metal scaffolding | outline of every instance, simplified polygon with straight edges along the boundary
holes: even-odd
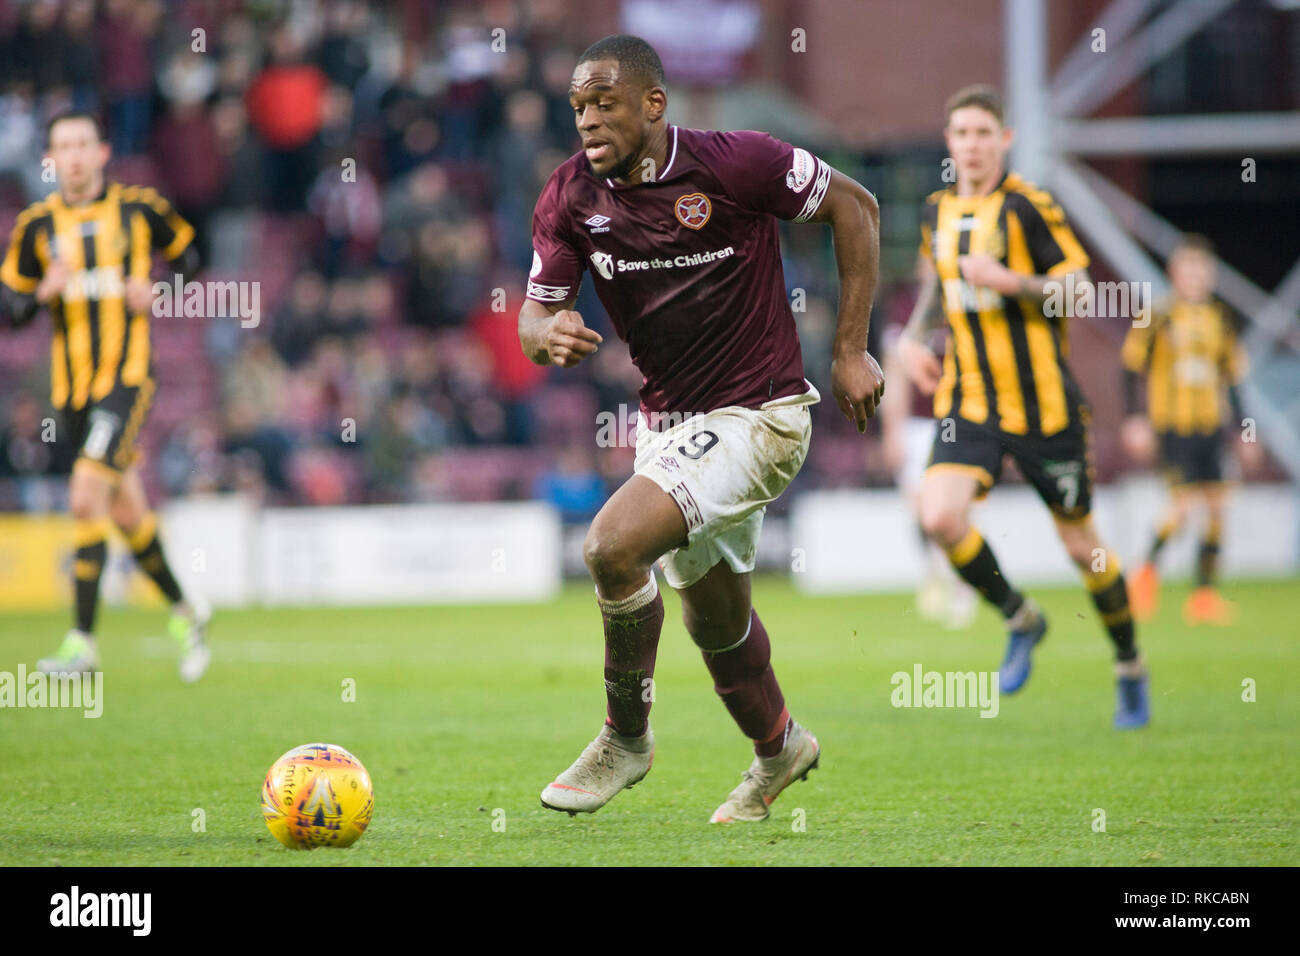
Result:
[[[1086,116],[1237,2],[1233,0],[1182,0],[1165,6],[1150,0],[1113,0],[1074,45],[1052,78],[1047,73],[1047,12],[1045,0],[1004,0],[1006,87],[1009,121],[1016,131],[1011,165],[1053,192],[1102,257],[1125,279],[1150,282],[1159,295],[1167,289],[1164,273],[1150,252],[1166,258],[1184,233],[1085,164],[1088,156],[1221,155],[1242,159],[1268,153],[1300,152],[1300,112],[1116,118],[1097,119]],[[1300,358],[1286,339],[1296,339],[1300,304],[1300,259],[1271,293],[1220,260],[1218,295],[1252,321],[1244,340],[1253,370],[1243,390],[1247,414],[1255,418],[1269,450],[1296,482],[1300,482]],[[1094,52],[1094,30],[1105,30],[1105,52]]]

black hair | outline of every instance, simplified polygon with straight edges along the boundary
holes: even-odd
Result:
[[[614,60],[619,64],[625,74],[634,79],[646,89],[665,86],[665,79],[662,63],[656,51],[648,42],[636,36],[616,34],[605,37],[588,47],[578,59],[578,63],[601,60]]]

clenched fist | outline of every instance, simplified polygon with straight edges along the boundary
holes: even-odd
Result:
[[[865,433],[868,419],[873,417],[884,392],[884,375],[876,360],[869,353],[864,351],[837,355],[832,364],[832,392],[839,408],[849,420],[855,422],[860,433]]]
[[[567,368],[573,367],[597,351],[599,344],[603,341],[602,336],[584,325],[581,315],[576,310],[562,310],[555,313],[545,329],[544,339],[548,355],[552,364]]]
[[[906,375],[923,395],[933,395],[941,381],[942,367],[939,359],[929,347],[904,335],[898,342],[898,357]]]
[[[35,291],[36,302],[44,306],[61,294],[71,275],[71,271],[61,259],[55,258],[48,265],[40,282]]]
[[[134,277],[127,280],[124,287],[124,299],[128,308],[132,314],[151,311],[154,296],[152,284],[146,279]]]
[[[1156,439],[1152,428],[1146,418],[1140,415],[1130,415],[1123,421],[1120,433],[1121,445],[1133,461],[1142,465],[1149,465],[1154,462],[1156,455]]]

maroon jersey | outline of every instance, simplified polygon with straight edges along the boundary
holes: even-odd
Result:
[[[598,294],[642,375],[641,404],[645,412],[703,413],[727,406],[758,407],[769,400],[807,392],[796,328],[785,290],[776,218],[805,222],[818,210],[830,182],[831,168],[813,155],[763,133],[703,131],[670,127],[666,165],[653,180],[625,186],[595,176],[581,151],[555,170],[538,199],[533,218],[533,264],[526,296],[543,303],[566,302],[576,294],[585,268],[589,268]]]

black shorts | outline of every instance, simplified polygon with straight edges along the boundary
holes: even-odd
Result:
[[[77,462],[86,461],[96,470],[103,471],[107,477],[117,478],[135,463],[138,457],[137,440],[151,406],[155,385],[147,379],[142,385],[129,387],[118,385],[101,400],[90,402],[78,409],[64,409],[56,428],[54,460],[56,472],[68,474]]]
[[[1223,482],[1222,443],[1219,433],[1182,435],[1170,432],[1160,432],[1158,436],[1161,471],[1172,485],[1203,483]]]
[[[1054,515],[1065,520],[1081,520],[1090,514],[1094,473],[1086,410],[1082,410],[1078,422],[1049,437],[1038,435],[1016,435],[954,417],[936,421],[936,433],[928,468],[960,470],[970,474],[980,482],[982,496],[994,486],[1000,477],[1004,456],[1010,455],[1020,471]]]

